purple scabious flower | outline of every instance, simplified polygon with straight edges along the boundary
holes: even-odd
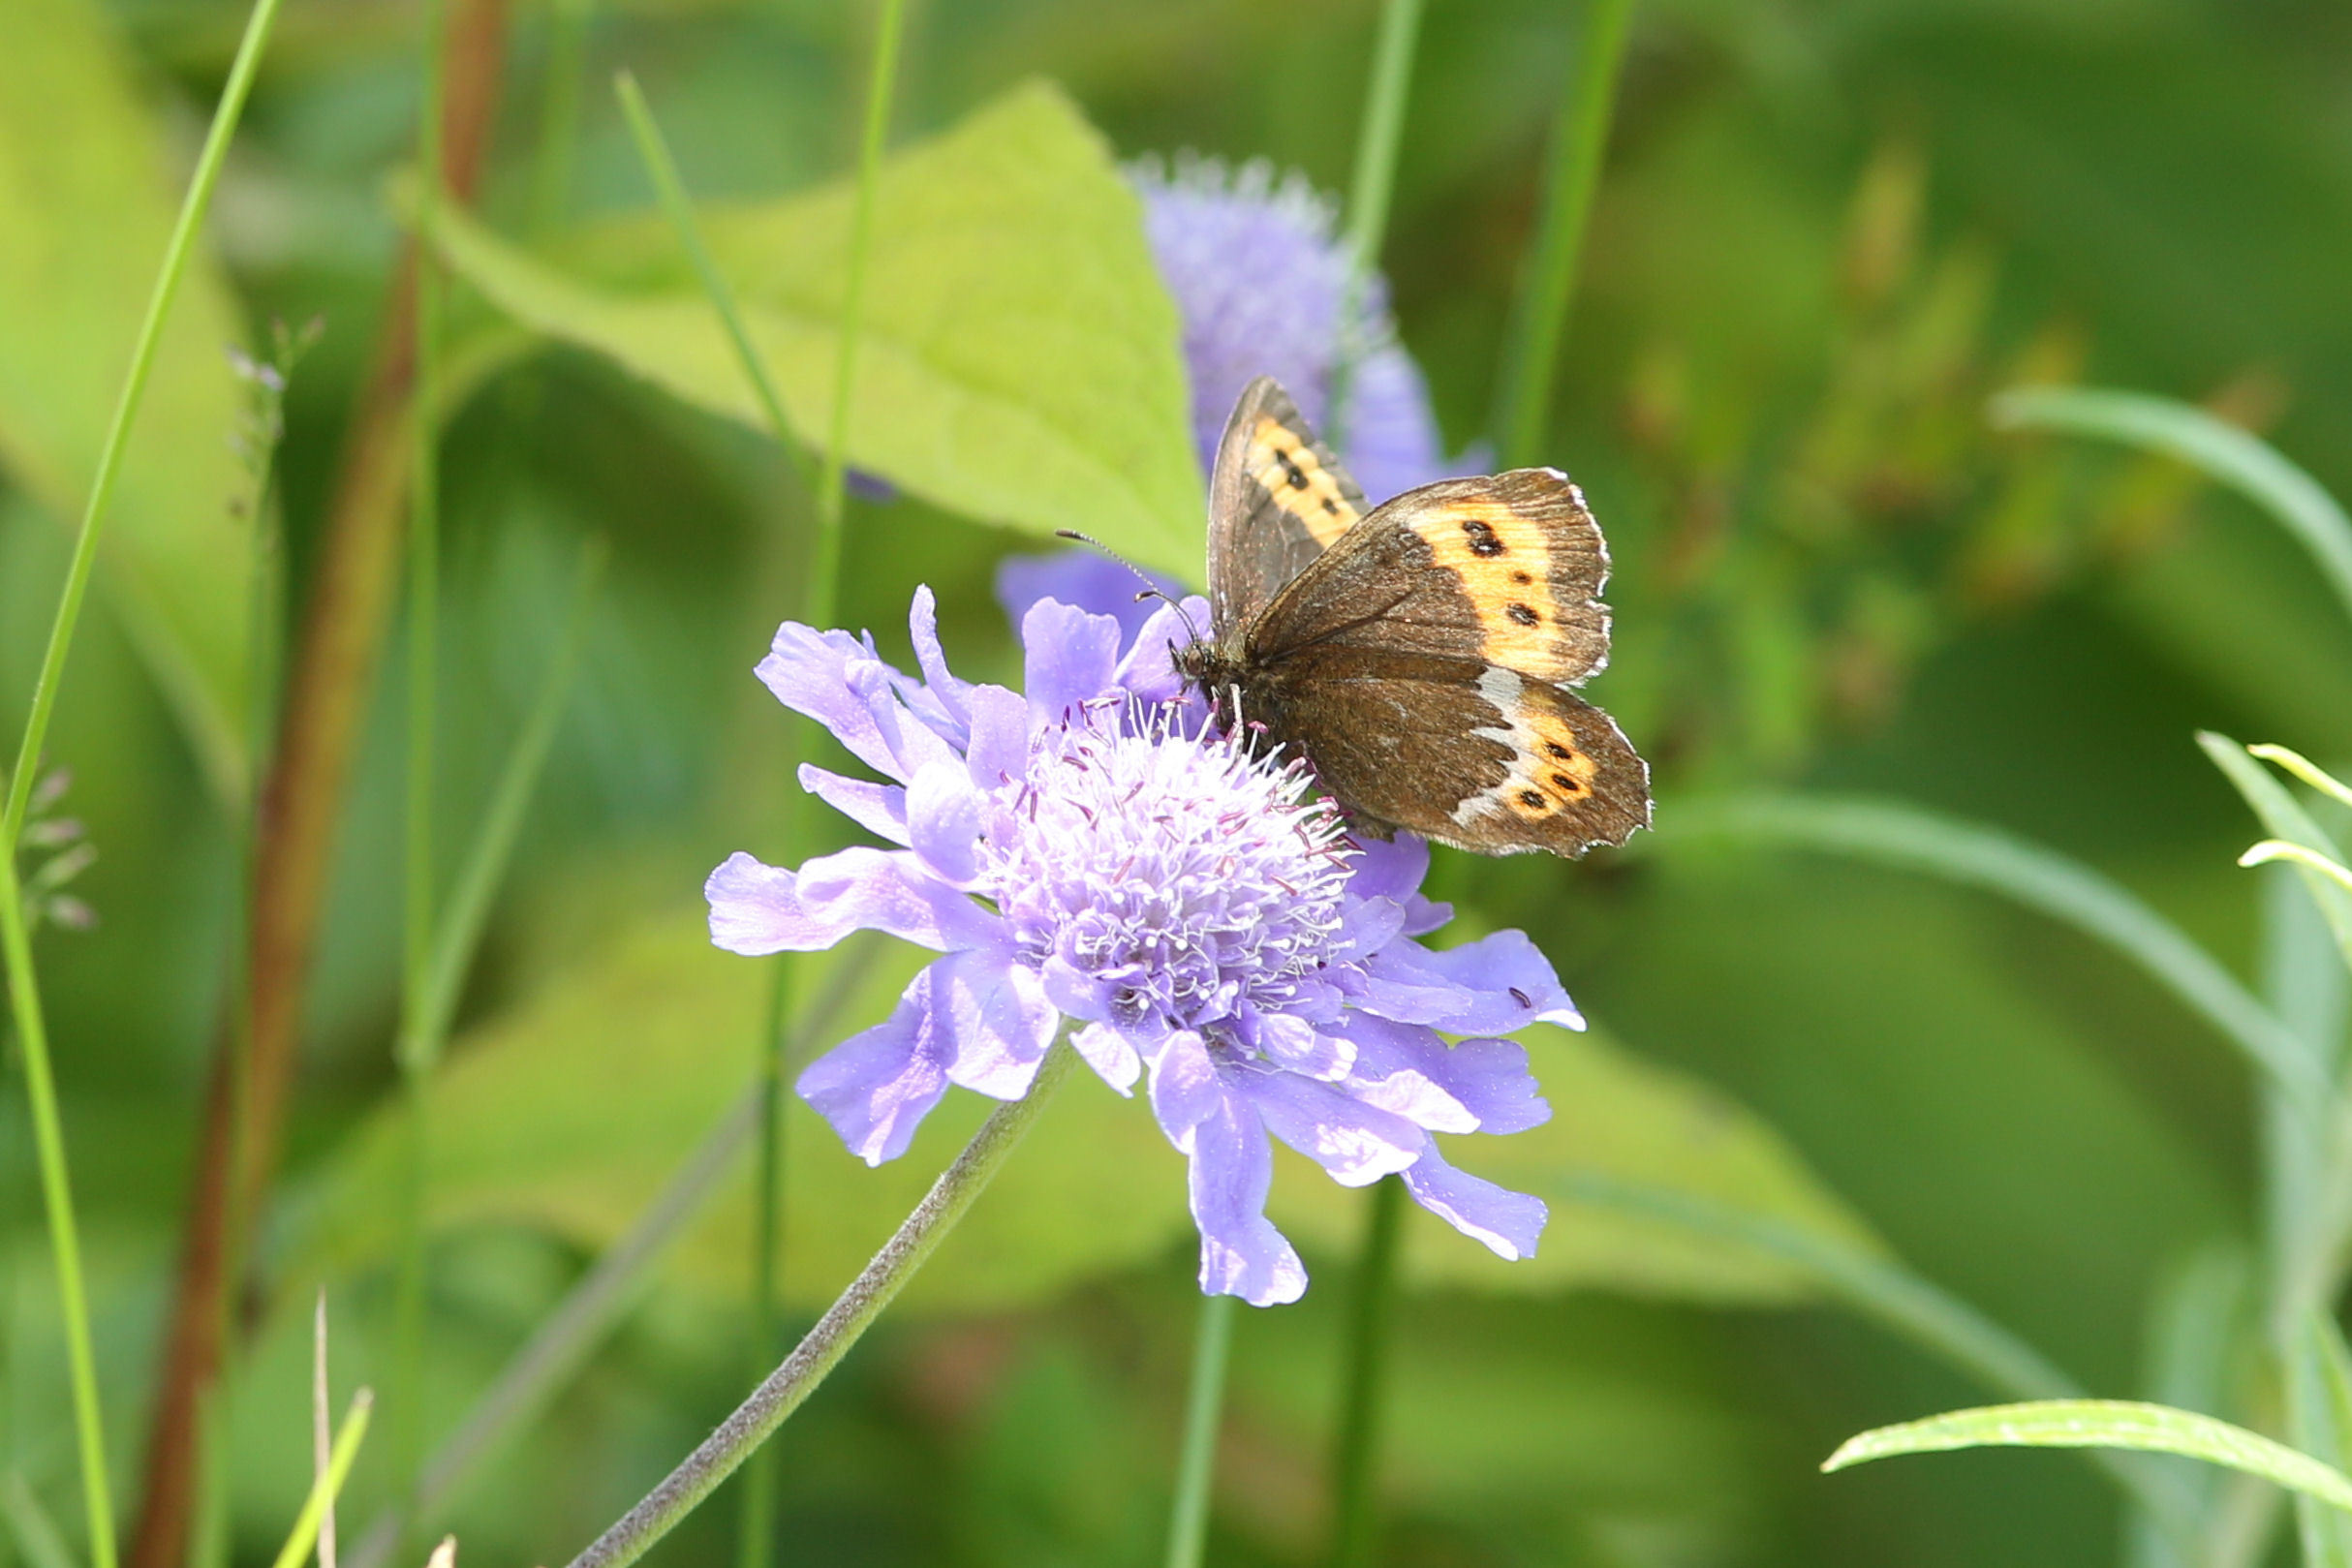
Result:
[[[1337,235],[1334,208],[1297,172],[1280,176],[1262,160],[1232,169],[1216,161],[1181,156],[1170,169],[1150,159],[1131,167],[1130,176],[1144,201],[1146,237],[1181,318],[1197,446],[1205,472],[1237,397],[1253,377],[1269,374],[1283,384],[1312,426],[1327,426],[1335,371],[1344,356],[1355,365],[1342,457],[1374,502],[1452,476],[1420,372],[1397,339],[1382,280],[1372,276],[1350,311],[1346,299],[1347,257]]]
[[[1515,930],[1440,951],[1419,942],[1451,915],[1419,894],[1428,849],[1416,842],[1356,844],[1331,802],[1312,797],[1305,767],[1214,724],[1170,663],[1178,613],[1165,606],[1130,639],[1114,621],[1049,599],[1027,612],[1025,693],[954,678],[941,654],[931,593],[918,590],[910,619],[920,679],[883,663],[870,639],[786,623],[758,672],[784,704],[823,723],[884,783],[803,766],[801,784],[895,847],[852,847],[786,871],[735,853],[706,882],[714,942],[738,954],[824,949],[858,928],[884,931],[943,954],[911,982],[888,1020],[845,1041],[805,1070],[796,1088],[869,1165],[898,1156],[951,1083],[1004,1100],[1025,1094],[1065,1018],[1079,1055],[1123,1096],[1140,1085],[1167,1140],[1190,1159],[1190,1204],[1201,1237],[1200,1287],[1264,1305],[1296,1300],[1307,1280],[1297,1254],[1264,1215],[1278,1138],[1351,1186],[1398,1173],[1420,1204],[1507,1259],[1532,1254],[1547,1215],[1542,1203],[1452,1167],[1433,1134],[1521,1131],[1549,1118],[1520,1046],[1497,1035],[1536,1021],[1582,1027],[1546,958]]]
[[[1487,454],[1475,447],[1448,463],[1421,372],[1397,338],[1381,279],[1372,277],[1351,313],[1346,305],[1347,264],[1331,203],[1296,172],[1280,176],[1262,160],[1231,169],[1219,162],[1186,156],[1169,168],[1150,159],[1130,167],[1130,178],[1143,200],[1147,240],[1181,319],[1197,450],[1205,474],[1236,399],[1253,377],[1271,374],[1289,392],[1312,426],[1327,425],[1334,375],[1344,354],[1355,364],[1341,455],[1373,503],[1436,480],[1487,470]],[[1047,596],[1116,617],[1130,632],[1148,613],[1134,606],[1132,578],[1083,550],[1052,557],[1009,557],[999,574],[998,597],[1017,626],[1031,604]]]

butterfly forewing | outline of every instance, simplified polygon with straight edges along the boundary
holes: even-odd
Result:
[[[1316,441],[1292,401],[1272,379],[1260,377],[1245,390],[1223,433],[1212,477],[1208,566],[1218,635],[1247,625],[1288,583],[1348,531],[1368,511],[1362,492],[1328,448]]]
[[[1381,506],[1276,597],[1253,630],[1250,653],[1271,665],[1297,649],[1329,643],[1490,663],[1555,686],[1582,681],[1606,665],[1610,613],[1598,599],[1609,569],[1601,535],[1577,487],[1553,470],[1532,469],[1425,485]]]

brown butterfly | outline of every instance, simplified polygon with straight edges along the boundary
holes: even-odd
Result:
[[[1224,431],[1211,481],[1209,561],[1213,634],[1177,651],[1178,667],[1191,682],[1310,760],[1323,786],[1370,831],[1386,838],[1397,828],[1490,855],[1542,849],[1564,855],[1622,842],[1651,819],[1648,769],[1607,714],[1566,691],[1606,664],[1610,611],[1597,600],[1609,570],[1604,540],[1577,487],[1557,471],[1534,468],[1426,485],[1369,509],[1363,494],[1271,378],[1246,388]]]

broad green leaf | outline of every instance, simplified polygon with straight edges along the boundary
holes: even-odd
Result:
[[[1101,139],[1055,88],[1030,84],[984,108],[945,135],[896,155],[879,184],[847,460],[938,505],[979,520],[1041,534],[1081,529],[1153,567],[1197,573],[1203,510],[1176,319],[1144,242],[1139,206]],[[435,236],[449,263],[496,305],[538,331],[603,353],[680,398],[764,430],[757,396],[668,224],[657,214],[607,225],[575,237],[558,264],[538,260],[444,206]],[[802,442],[819,446],[828,432],[852,191],[844,183],[787,200],[704,212],[701,228]]]
[[[2247,432],[2191,405],[2139,393],[2109,389],[2040,387],[2012,390],[1994,401],[1995,422],[2007,426],[2064,430],[2102,437],[2179,459],[2241,493],[2268,512],[2309,552],[2345,605],[2352,612],[2352,516],[2306,472]]]
[[[77,523],[175,210],[169,145],[139,97],[104,13],[90,0],[21,0],[12,5],[0,52],[0,468],[64,528]],[[232,447],[242,401],[225,351],[243,336],[223,273],[200,246],[164,329],[147,392],[130,440],[102,552],[101,587],[183,723],[214,784],[229,796],[243,791],[251,559],[249,520],[232,514],[242,477]]]
[[[2240,1427],[2189,1411],[2137,1401],[2081,1399],[2041,1401],[1967,1409],[1867,1431],[1847,1440],[1821,1466],[1827,1472],[1892,1456],[1993,1446],[2120,1449],[2182,1455],[2246,1472],[2343,1510],[2352,1510],[2352,1477],[2295,1450]]]
[[[621,1236],[743,1092],[764,981],[762,966],[710,948],[698,909],[644,924],[517,1009],[458,1043],[431,1088],[431,1212],[438,1227],[504,1221],[544,1227],[596,1249]],[[1448,1157],[1491,1179],[1555,1199],[1556,1216],[1535,1258],[1509,1264],[1417,1211],[1406,1254],[1419,1281],[1522,1293],[1596,1285],[1710,1302],[1774,1304],[1819,1294],[1818,1272],[1787,1256],[1569,1188],[1581,1174],[1725,1208],[1862,1258],[1881,1256],[1877,1243],[1766,1125],[1717,1093],[1591,1037],[1543,1029],[1527,1043],[1556,1115],[1545,1126],[1506,1137],[1451,1139]],[[1161,1136],[1146,1105],[1081,1074],[1065,1091],[986,1196],[909,1290],[906,1302],[971,1309],[1031,1301],[1101,1272],[1192,1252],[1184,1159]],[[788,1294],[802,1307],[822,1307],[886,1239],[993,1103],[958,1090],[935,1112],[906,1156],[871,1171],[846,1153],[830,1130],[795,1100],[787,1142]],[[387,1113],[363,1127],[335,1168],[302,1235],[309,1257],[329,1269],[365,1265],[387,1245],[401,1152],[398,1120]],[[1340,1257],[1352,1250],[1364,1200],[1299,1157],[1280,1155],[1271,1214],[1310,1253]],[[671,1265],[709,1288],[738,1289],[748,1259],[749,1192],[739,1177],[683,1239]],[[923,954],[897,947],[821,1037],[828,1042],[881,1017]]]
[[[2122,954],[2216,1028],[2290,1092],[2325,1097],[2329,1086],[2306,1046],[2228,971],[2180,930],[2120,886],[2062,855],[2003,833],[1898,803],[1864,799],[1758,795],[1688,803],[1669,816],[1659,845],[1716,837],[1789,845],[1859,857],[1995,892],[2068,924]]]

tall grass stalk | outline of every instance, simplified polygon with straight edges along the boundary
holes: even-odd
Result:
[[[1539,458],[1558,355],[1575,288],[1586,229],[1606,148],[1633,0],[1591,0],[1577,49],[1573,80],[1556,122],[1548,156],[1548,172],[1534,246],[1528,255],[1503,349],[1503,369],[1493,434],[1505,467],[1526,467]]]
[[[256,0],[169,240],[102,449],[0,812],[0,954],[22,1055],[46,1221],[58,1281],[92,1568],[115,1568],[116,1545],[94,1358],[68,1162],[15,855],[46,740],[131,429],[150,377],[162,328],[178,291],[279,8],[279,0]]]
[[[594,0],[548,0],[548,32],[538,138],[531,169],[529,230],[535,240],[550,234],[562,220],[571,196],[581,112],[582,81],[586,64],[588,23]]]
[[[407,712],[405,750],[403,944],[400,1038],[395,1053],[406,1113],[406,1167],[403,1184],[402,1246],[396,1292],[391,1459],[398,1486],[411,1486],[423,1452],[422,1391],[426,1351],[426,1191],[430,1132],[426,1091],[431,1064],[418,1045],[431,1002],[434,947],[433,782],[439,595],[438,512],[443,281],[439,260],[429,247],[418,247],[415,289],[415,382],[410,407],[412,466],[408,538]],[[418,230],[431,233],[442,198],[447,0],[426,0],[422,12],[422,95],[418,135]]]
[[[1402,1179],[1391,1175],[1377,1183],[1372,1192],[1342,1391],[1343,1403],[1333,1449],[1334,1544],[1331,1558],[1336,1568],[1370,1568],[1376,1559],[1379,1515],[1377,1482],[1400,1243],[1406,1192]]]
[[[771,1375],[685,1461],[570,1564],[570,1568],[620,1568],[638,1559],[718,1487],[790,1416],[842,1359],[964,1215],[1038,1117],[1077,1058],[1066,1037],[1049,1049],[1026,1096],[998,1107],[897,1231]]]
[[[1383,241],[1420,24],[1422,0],[1385,0],[1380,17],[1352,173],[1343,238],[1348,265],[1340,317],[1343,339],[1333,367],[1323,436],[1335,448],[1344,449],[1356,362],[1371,345],[1360,341],[1357,321]]]

